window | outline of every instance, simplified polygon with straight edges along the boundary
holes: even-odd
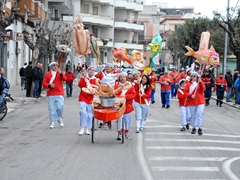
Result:
[[[84,8],[83,12],[88,14],[89,12],[89,5],[88,4],[84,4],[83,8],[84,6]]]
[[[98,7],[93,7],[93,15],[98,15]]]

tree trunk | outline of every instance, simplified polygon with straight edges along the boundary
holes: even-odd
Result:
[[[240,52],[235,52],[234,55],[235,55],[237,60],[236,63],[236,69],[240,70]]]

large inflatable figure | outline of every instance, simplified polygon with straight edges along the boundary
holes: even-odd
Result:
[[[157,33],[153,39],[152,39],[151,43],[147,46],[147,50],[150,50],[150,58],[149,67],[153,67],[156,68],[155,64],[154,63],[153,58],[162,51],[162,37],[158,34]]]
[[[75,19],[74,24],[73,39],[74,47],[76,51],[76,53],[80,55],[84,55],[89,52],[88,51],[90,46],[90,38],[89,31],[85,29],[84,30],[84,25],[82,24],[82,20],[80,16],[79,16]]]

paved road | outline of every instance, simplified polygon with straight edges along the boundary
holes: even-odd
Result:
[[[39,100],[35,102],[30,102],[13,106],[13,111],[8,114],[4,122],[0,123],[0,148],[1,152],[0,157],[0,175],[1,179],[17,179],[21,180],[30,179],[61,179],[112,180],[133,180],[137,179],[142,180],[191,179],[228,179],[235,180],[240,179],[240,158],[239,154],[240,148],[240,136],[239,109],[224,104],[222,108],[216,106],[214,100],[210,100],[210,106],[205,107],[203,136],[191,135],[190,130],[181,132],[178,104],[176,99],[171,100],[171,107],[168,109],[161,108],[159,95],[156,93],[156,103],[151,106],[151,114],[148,119],[146,126],[145,132],[137,134],[134,132],[135,126],[134,118],[133,118],[130,137],[124,144],[116,140],[116,124],[114,120],[112,131],[107,128],[97,130],[94,144],[91,143],[91,137],[86,135],[82,136],[78,136],[79,126],[79,119],[77,97],[78,89],[75,85],[74,94],[74,98],[65,98],[64,128],[57,127],[50,131],[49,124],[47,106],[46,100]]]

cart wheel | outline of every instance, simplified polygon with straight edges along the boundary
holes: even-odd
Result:
[[[94,143],[94,139],[95,127],[95,123],[94,125],[95,121],[93,116],[92,121],[92,131],[91,135],[92,139],[92,143]]]
[[[124,123],[125,125],[124,121],[125,121],[123,117],[122,119],[122,143],[123,145],[125,136],[124,127]]]

